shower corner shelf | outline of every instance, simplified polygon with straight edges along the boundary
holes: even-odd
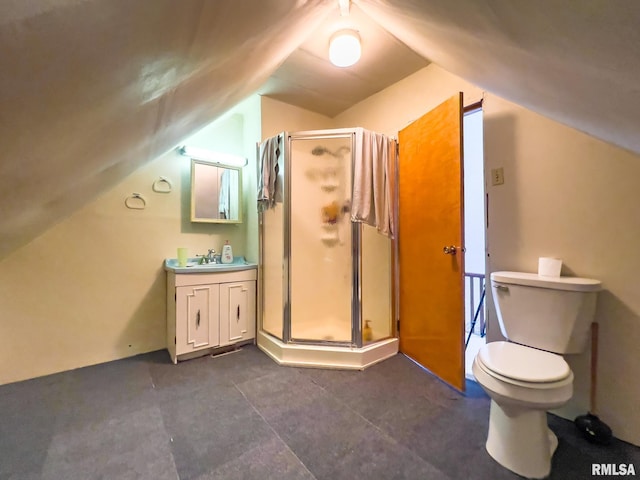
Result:
[[[338,223],[323,222],[321,225],[323,232],[320,237],[321,241],[328,246],[332,246],[339,242],[339,227]]]
[[[324,235],[320,238],[324,244],[328,246],[332,246],[338,243],[340,239],[336,236],[331,235]]]
[[[321,184],[321,189],[325,191],[330,192],[335,190],[339,187],[338,183],[328,183],[326,182]]]
[[[329,232],[335,232],[338,228],[338,223],[331,223],[325,222],[321,224],[324,231]]]

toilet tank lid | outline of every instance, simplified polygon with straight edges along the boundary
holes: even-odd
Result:
[[[516,272],[508,271],[500,271],[491,273],[490,277],[492,281],[507,284],[520,285],[563,290],[588,292],[601,290],[601,282],[598,280],[586,278],[562,276],[558,277],[543,276],[535,273]]]

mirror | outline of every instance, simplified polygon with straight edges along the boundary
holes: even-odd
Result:
[[[192,159],[191,168],[191,222],[218,223],[242,223],[242,185],[241,168],[215,163]]]

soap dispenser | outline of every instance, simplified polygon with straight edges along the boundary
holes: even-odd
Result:
[[[373,337],[373,331],[370,325],[371,321],[372,320],[365,320],[365,325],[362,332],[364,341],[371,341]]]
[[[229,264],[233,262],[233,257],[232,248],[227,239],[222,249],[221,256],[221,262],[224,264]]]

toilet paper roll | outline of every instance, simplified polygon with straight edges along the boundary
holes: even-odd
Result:
[[[542,276],[559,277],[560,275],[562,264],[562,260],[557,258],[545,257],[539,257],[538,268],[538,274]]]

